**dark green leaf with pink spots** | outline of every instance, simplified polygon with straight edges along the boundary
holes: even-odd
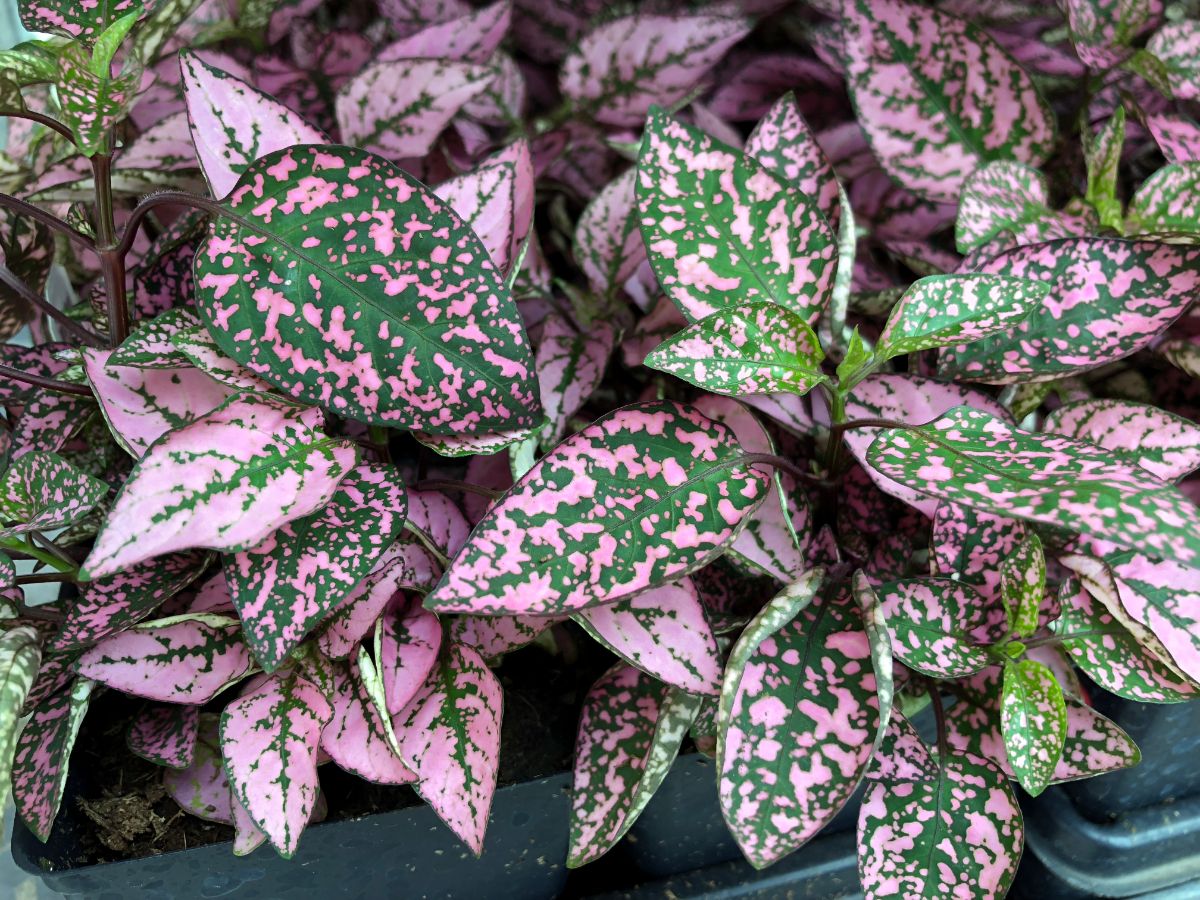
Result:
[[[1018,636],[1027,637],[1033,634],[1039,626],[1039,618],[1046,585],[1046,561],[1041,542],[1035,533],[1031,533],[1003,561],[1000,568],[1002,597],[1008,619],[1012,629]]]
[[[1066,705],[1062,691],[1052,671],[1042,663],[1029,658],[1005,664],[1001,710],[1001,726],[1009,762],[1022,787],[1033,796],[1040,794],[1051,781],[1063,752],[1068,724]]]
[[[990,664],[991,658],[986,648],[979,645],[979,639],[994,625],[998,608],[967,584],[945,578],[912,578],[884,583],[876,589],[882,614],[892,638],[892,651],[898,660],[918,672],[936,678],[945,678],[971,674]]]
[[[5,526],[0,534],[6,536],[34,531],[53,530],[75,522],[93,509],[108,494],[108,486],[77,468],[57,454],[44,452],[32,452],[22,456],[10,465],[0,481],[0,523]]]

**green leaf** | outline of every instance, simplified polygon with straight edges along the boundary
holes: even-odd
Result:
[[[1029,637],[1039,628],[1039,617],[1046,586],[1046,562],[1041,542],[1036,533],[1030,533],[1001,564],[1001,588],[1007,618],[1013,631],[1020,637]]]
[[[52,38],[31,40],[19,44],[9,50],[0,51],[0,73],[21,87],[52,82],[56,79],[58,71],[58,57],[72,42],[64,38]]]
[[[1148,49],[1137,49],[1129,58],[1122,62],[1120,68],[1126,71],[1131,72],[1141,77],[1164,96],[1169,99],[1173,97],[1173,74],[1170,67]]]
[[[843,359],[837,366],[836,373],[840,388],[845,391],[862,379],[869,370],[874,360],[874,355],[865,342],[856,327],[852,334]]]
[[[1165,166],[1146,179],[1129,203],[1129,223],[1143,233],[1176,232],[1200,235],[1200,161]]]
[[[1086,199],[1097,211],[1104,226],[1120,231],[1122,227],[1121,205],[1116,196],[1118,174],[1125,138],[1125,111],[1123,106],[1118,106],[1112,117],[1105,123],[1099,134],[1086,143],[1084,150],[1088,176],[1086,194]],[[1084,136],[1091,136],[1086,128]]]
[[[876,357],[885,359],[933,348],[966,343],[1009,330],[1024,319],[1039,306],[1049,292],[1049,285],[1018,277],[972,274],[933,275],[918,280],[904,294],[893,310],[878,341]]]
[[[97,74],[92,71],[92,58],[81,43],[66,48],[59,57],[56,87],[59,99],[61,120],[74,134],[76,146],[83,155],[91,157],[105,150],[108,146],[111,129],[124,118],[135,102],[143,71],[142,66],[134,59],[127,59],[120,75],[111,78],[108,72]]]
[[[11,784],[11,766],[21,721],[21,710],[37,675],[41,660],[40,639],[35,629],[28,625],[21,625],[0,633],[0,796],[7,800]]]
[[[802,317],[774,303],[762,302],[718,311],[695,323],[662,344],[646,357],[645,365],[676,376],[706,390],[732,396],[747,394],[788,392],[802,395],[827,380],[820,367],[824,354],[813,331]]]
[[[222,205],[226,210],[195,257],[197,303],[213,337],[226,354],[292,396],[368,423],[445,434],[470,434],[536,426],[541,420],[533,360],[520,316],[499,273],[477,236],[444,203],[411,176],[380,157],[353,148],[315,145],[287,148],[251,163]]]
[[[181,25],[200,7],[202,0],[155,0],[150,13],[135,33],[130,43],[130,55],[152,65],[158,60],[161,49],[178,31]]]
[[[92,49],[89,71],[97,77],[106,78],[111,74],[112,61],[123,42],[144,12],[139,3],[135,10],[118,19],[101,33]]]
[[[1045,665],[1030,658],[1005,664],[1001,713],[1001,726],[1009,762],[1022,787],[1033,796],[1040,794],[1051,781],[1062,755],[1067,733],[1067,709],[1062,690],[1052,671]]]

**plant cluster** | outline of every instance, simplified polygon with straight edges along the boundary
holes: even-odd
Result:
[[[106,689],[145,699],[127,737],[186,811],[234,826],[239,855],[266,843],[288,857],[321,809],[319,766],[334,765],[372,782],[411,785],[472,851],[481,852],[497,774],[504,691],[492,669],[508,652],[555,634],[589,635],[617,659],[585,698],[576,745],[569,865],[605,854],[633,825],[685,744],[714,757],[723,815],[750,863],[766,867],[805,844],[867,783],[857,828],[867,897],[1002,897],[1019,862],[1024,834],[1014,781],[1028,792],[1136,764],[1140,752],[1121,728],[1092,709],[1078,673],[1123,698],[1171,704],[1200,692],[1200,425],[1200,247],[1200,128],[1187,114],[1200,92],[1200,21],[1164,0],[940,0],[738,0],[610,5],[590,0],[379,0],[378,5],[307,0],[21,0],[22,22],[41,36],[0,54],[0,112],[11,117],[0,173],[0,338],[1,373],[0,768],[26,826],[46,841],[63,799],[69,756],[92,697]],[[30,603],[24,592],[42,581],[68,587],[55,603]],[[935,730],[910,724],[928,706]]]

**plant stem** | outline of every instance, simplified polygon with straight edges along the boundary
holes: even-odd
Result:
[[[74,582],[75,578],[73,573],[63,572],[53,572],[49,573],[43,573],[17,576],[16,581],[16,585],[21,585],[45,583],[55,583]]]
[[[839,422],[832,425],[830,429],[831,435],[840,435],[846,431],[858,428],[875,427],[906,428],[912,428],[911,424],[884,418],[867,418],[855,420]]]
[[[6,365],[0,364],[0,375],[24,383],[63,393],[91,397],[93,392],[85,385],[75,384],[44,376],[24,372]]]
[[[2,283],[27,302],[37,308],[60,325],[64,332],[89,345],[97,348],[104,346],[98,336],[84,328],[48,301],[45,297],[34,291],[9,269],[4,265],[0,265],[0,283]]]
[[[0,538],[0,549],[11,549],[45,564],[59,572],[74,574],[79,568],[73,564],[61,559],[55,554],[39,549],[30,541],[24,541],[16,537]]]
[[[66,222],[32,204],[6,194],[0,193],[0,207],[11,210],[22,216],[32,219],[63,235],[88,250],[95,250],[95,241]]]
[[[936,722],[939,764],[944,765],[946,759],[949,755],[949,751],[945,715],[938,683],[932,679],[926,679],[927,690],[934,712]]]
[[[6,111],[5,115],[11,118],[21,118],[38,123],[56,132],[74,144],[75,136],[67,126],[47,115],[30,110],[19,112]]]
[[[132,211],[121,240],[116,249],[124,257],[132,248],[141,222],[150,212],[161,206],[183,206],[207,212],[213,215],[235,218],[217,202],[205,197],[187,192],[167,190],[152,194],[144,198]]]
[[[123,342],[129,333],[129,318],[125,279],[125,259],[129,248],[122,249],[126,241],[117,246],[111,177],[112,169],[112,157],[110,153],[98,153],[92,159],[94,179],[97,247],[105,283],[110,345],[115,348]]]

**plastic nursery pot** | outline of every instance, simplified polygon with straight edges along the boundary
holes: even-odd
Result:
[[[43,845],[18,821],[12,839],[13,856],[23,869],[41,878],[49,890],[90,900],[191,900],[214,898],[237,900],[287,900],[291,898],[359,898],[408,897],[534,900],[557,897],[565,885],[570,777],[569,772],[500,788],[495,796],[484,853],[477,859],[424,804],[359,818],[310,826],[292,860],[284,860],[265,845],[247,857],[235,857],[228,841],[150,857],[73,868],[66,862],[76,856],[71,820],[79,817],[70,787],[60,816],[69,821],[57,824],[48,844]]]

